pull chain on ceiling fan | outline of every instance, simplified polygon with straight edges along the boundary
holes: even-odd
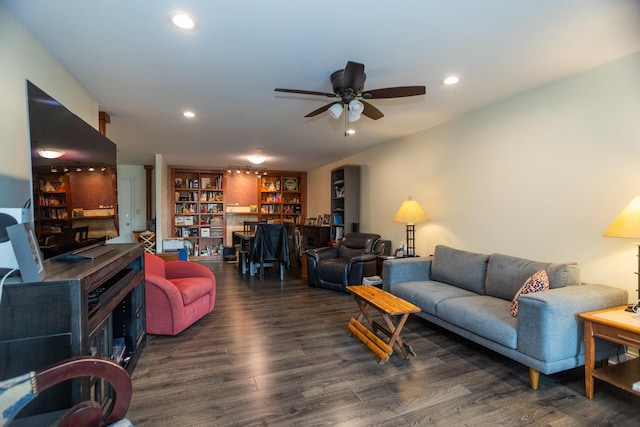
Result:
[[[366,77],[364,70],[364,64],[348,61],[345,69],[336,71],[330,75],[330,79],[334,93],[292,89],[277,88],[273,91],[309,95],[324,96],[330,98],[338,98],[338,100],[325,105],[307,114],[305,118],[314,117],[328,110],[333,118],[337,119],[344,111],[345,117],[345,136],[349,136],[349,122],[356,121],[362,114],[376,121],[385,115],[366,100],[396,98],[423,95],[427,92],[425,86],[406,86],[386,88],[364,91],[364,84]]]

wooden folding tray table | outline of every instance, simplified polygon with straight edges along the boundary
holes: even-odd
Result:
[[[401,339],[400,334],[408,318],[409,314],[421,311],[419,307],[374,286],[357,285],[345,287],[353,295],[360,309],[360,313],[357,318],[350,318],[348,328],[357,337],[380,358],[379,362],[388,360],[393,351],[395,343],[406,359],[410,353],[415,356],[413,349]],[[386,324],[386,327],[373,320],[368,310],[369,305],[379,311]],[[375,334],[380,331],[390,338],[387,343]],[[401,316],[396,326],[392,321],[391,316]],[[361,323],[363,317],[367,319],[370,329]]]

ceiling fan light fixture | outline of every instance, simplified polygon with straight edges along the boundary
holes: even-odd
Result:
[[[334,103],[328,110],[329,114],[335,119],[338,119],[341,115],[343,111],[344,107],[341,103]]]
[[[359,115],[364,111],[364,104],[358,100],[353,100],[349,102],[349,109],[350,113],[356,114]]]
[[[352,112],[354,111],[349,111],[349,115],[348,113],[349,118],[349,122],[353,122],[357,121],[361,118],[361,114],[357,113]]]

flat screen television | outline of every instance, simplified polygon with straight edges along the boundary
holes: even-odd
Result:
[[[44,257],[48,258],[107,240],[118,236],[117,195],[117,162],[116,145],[94,128],[31,82],[27,81],[28,107],[32,169],[32,197],[34,212],[35,233]]]

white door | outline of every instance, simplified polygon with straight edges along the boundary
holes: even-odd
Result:
[[[119,237],[108,241],[111,243],[133,243],[133,226],[134,214],[133,210],[134,206],[134,192],[133,177],[128,177],[126,178],[118,179],[117,183],[118,197],[119,227]]]

